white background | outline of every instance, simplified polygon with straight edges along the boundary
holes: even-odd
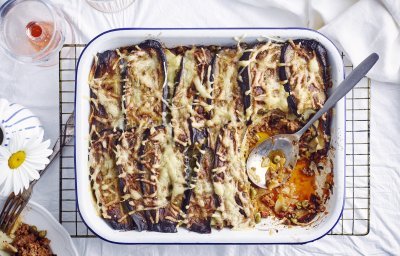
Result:
[[[99,239],[73,239],[80,255],[190,255],[261,255],[269,254],[292,255],[311,254],[320,255],[335,254],[339,255],[362,254],[377,255],[400,254],[399,223],[400,211],[400,144],[399,140],[400,124],[400,84],[381,83],[373,81],[371,91],[372,98],[371,113],[371,229],[367,236],[357,237],[327,236],[318,241],[304,245],[246,246],[242,245],[212,246],[137,245],[133,246],[110,244]],[[121,27],[248,27],[289,26],[318,28],[333,19],[356,1],[305,1],[288,0],[272,1],[267,5],[262,1],[249,1],[257,4],[248,4],[244,1],[208,0],[197,1],[177,0],[138,0],[131,6],[122,12],[111,14],[103,14],[93,9],[83,0],[53,0],[53,2],[63,10],[71,21],[75,34],[75,43],[86,43],[93,37],[106,30]],[[58,112],[58,66],[42,68],[19,64],[0,53],[0,96],[28,107],[39,116],[45,128],[46,136],[54,141],[58,136],[59,119]],[[59,195],[58,163],[56,163],[39,182],[32,199],[43,205],[58,219]],[[400,52],[395,52],[396,56],[400,56]]]

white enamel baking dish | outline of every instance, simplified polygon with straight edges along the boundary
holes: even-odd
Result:
[[[96,213],[90,189],[88,160],[89,104],[89,94],[88,77],[93,58],[96,53],[138,43],[148,38],[159,39],[168,47],[179,45],[191,45],[195,44],[210,45],[231,45],[236,43],[235,38],[242,38],[246,42],[254,42],[261,37],[280,39],[289,39],[306,38],[318,40],[327,49],[330,62],[333,87],[337,86],[344,78],[344,70],[341,56],[334,44],[318,32],[300,28],[261,28],[181,29],[157,29],[135,28],[124,28],[104,32],[93,39],[86,47],[79,58],[76,76],[76,113],[75,163],[76,179],[76,189],[79,211],[83,220],[93,233],[105,240],[116,243],[126,243],[130,244],[145,243],[165,243],[174,244],[189,243],[196,244],[200,243],[221,244],[252,244],[307,243],[318,239],[325,235],[332,229],[339,219],[344,205],[345,183],[345,100],[341,100],[335,107],[332,123],[332,144],[334,148],[334,181],[333,194],[327,204],[327,211],[319,216],[315,222],[306,227],[295,227],[287,228],[271,220],[257,229],[235,231],[227,229],[219,231],[213,230],[211,234],[198,234],[179,227],[177,233],[161,233],[153,232],[121,231],[114,230]]]

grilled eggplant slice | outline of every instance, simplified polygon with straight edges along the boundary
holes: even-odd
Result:
[[[214,59],[215,54],[210,50],[206,48],[199,48],[199,51],[195,52],[194,55],[195,58],[200,65],[197,68],[198,78],[193,80],[192,88],[194,93],[193,100],[190,113],[190,118],[189,122],[191,138],[190,137],[191,145],[202,149],[202,145],[208,145],[208,134],[207,125],[206,125],[210,118],[210,109],[213,78],[211,77],[211,73],[212,63]]]
[[[290,92],[290,97],[288,97],[288,103],[293,113],[300,115],[305,121],[312,114],[322,107],[326,99],[326,90],[330,85],[330,79],[328,75],[328,62],[327,53],[325,49],[321,44],[314,40],[288,40],[283,47],[280,58],[281,65],[279,73],[280,79],[285,85],[285,89]]]
[[[153,137],[154,136],[162,140],[163,138],[162,132],[160,134],[161,129],[151,128],[144,131],[141,145],[139,151],[139,168],[141,171],[141,175],[140,180],[142,191],[144,198],[144,204],[146,209],[152,209],[144,211],[148,225],[148,230],[155,231],[160,231],[159,216],[158,208],[160,208],[160,203],[166,203],[162,201],[166,200],[164,184],[158,184],[158,180],[160,176],[161,156],[162,152],[161,145],[158,140]],[[160,201],[158,197],[158,185],[164,187],[159,190],[164,194]]]
[[[168,220],[174,224],[174,227],[182,221],[185,215],[181,208],[184,199],[184,195],[187,183],[186,184],[185,160],[184,156],[175,145],[169,132],[168,134],[168,140],[162,145],[163,151],[161,166],[164,169],[163,174],[165,174],[159,178],[162,180],[168,179],[168,185],[169,191],[168,198],[168,205],[159,211],[164,211],[160,214],[164,219]]]
[[[174,141],[184,147],[185,147],[191,144],[190,136],[191,134],[189,127],[189,119],[194,115],[192,106],[196,95],[199,94],[199,97],[206,99],[210,99],[211,97],[208,80],[205,80],[211,61],[212,56],[210,51],[204,48],[193,47],[192,49],[186,51],[183,58],[179,78],[179,82],[176,87],[172,101],[171,113],[172,117],[171,124],[173,128],[174,136]],[[204,126],[206,120],[196,120],[192,118],[194,128],[199,128]],[[205,106],[198,106],[198,111],[199,115],[203,115],[202,110],[206,111]]]
[[[140,159],[140,163],[139,167],[142,171],[141,184],[142,190],[144,197],[144,202],[146,210],[145,214],[148,226],[148,230],[160,232],[177,232],[176,229],[178,214],[174,214],[173,209],[169,207],[170,190],[169,169],[167,167],[167,162],[169,159],[164,158],[164,145],[168,143],[167,138],[167,129],[163,126],[157,126],[146,130],[143,135],[143,141],[139,151]]]
[[[207,124],[209,125],[211,146],[213,148],[215,159],[212,174],[212,181],[215,193],[216,203],[216,209],[212,219],[215,226],[220,229],[226,226],[238,228],[250,227],[254,225],[254,216],[249,193],[250,185],[245,170],[244,161],[241,157],[240,147],[245,128],[245,110],[244,105],[246,94],[241,91],[239,84],[242,82],[238,78],[238,71],[237,67],[243,52],[242,48],[226,48],[219,51],[213,65],[212,74],[214,79],[213,84],[213,98],[212,102],[211,119]]]
[[[245,119],[248,124],[252,121],[250,119],[252,114],[251,103],[251,96],[250,83],[251,85],[250,76],[250,71],[249,67],[251,54],[251,52],[249,48],[248,50],[244,51],[240,59],[238,71],[238,77],[237,81],[240,87],[244,108],[243,110],[245,114]]]
[[[182,63],[183,55],[186,49],[182,47],[171,49],[165,49],[165,54],[167,61],[167,77],[168,93],[167,97],[164,97],[165,102],[170,106],[172,105],[172,99],[174,96],[176,87],[179,82],[180,76],[182,69]],[[166,120],[165,120],[167,125],[171,123],[171,109],[170,107],[166,110],[165,117],[166,115]]]
[[[209,148],[205,146],[203,150],[195,150],[194,153],[199,157],[194,159],[195,166],[192,171],[191,180],[191,187],[187,194],[187,198],[189,198],[186,223],[189,230],[200,233],[211,233],[211,217],[215,210],[215,197],[214,190],[212,186],[211,175],[211,171],[213,167],[214,159],[214,152]]]
[[[140,180],[142,174],[138,166],[138,153],[141,141],[140,139],[141,135],[134,128],[130,130],[122,133],[116,146],[117,165],[120,189],[124,203],[129,211],[129,215],[135,224],[138,231],[147,230],[147,223],[143,211],[145,208],[143,195]]]
[[[305,48],[306,48],[310,51],[314,51],[320,63],[322,71],[323,80],[326,86],[328,87],[332,86],[330,84],[330,78],[328,70],[329,64],[327,51],[326,50],[322,44],[315,40],[298,39],[293,41],[295,45],[296,44],[300,44]]]
[[[184,119],[179,115],[183,113],[181,110],[176,109],[176,106],[184,107],[185,101],[181,102],[174,96],[177,94],[184,94],[183,88],[185,88],[184,81],[181,81],[183,69],[183,61],[185,53],[188,49],[185,47],[179,47],[171,49],[165,49],[165,54],[167,58],[168,68],[168,74],[167,78],[169,91],[168,101],[171,107],[167,114],[166,123],[169,141],[164,146],[164,155],[166,164],[165,164],[169,174],[171,191],[170,199],[169,212],[168,218],[177,223],[181,222],[185,218],[184,207],[188,203],[184,203],[185,197],[185,192],[189,179],[189,158],[187,154],[187,148],[183,145],[187,145],[190,143],[188,139],[187,133],[183,133],[179,136],[175,137],[175,131],[179,130],[179,127],[185,127],[187,120],[185,119],[184,123],[177,122],[180,119]],[[191,100],[191,95],[187,97]],[[179,141],[178,137],[183,139]]]
[[[213,186],[218,202],[216,211],[213,215],[214,224],[219,230],[225,226],[231,227],[235,229],[252,227],[255,225],[254,218],[254,211],[250,196],[250,184],[247,177],[245,163],[245,159],[241,153],[240,147],[244,130],[244,126],[232,126],[226,125],[221,131],[215,152],[215,162],[213,170]]]
[[[165,124],[166,120],[165,119],[168,109],[169,89],[167,82],[168,68],[167,58],[164,52],[163,45],[162,47],[161,43],[155,40],[147,40],[139,44],[139,48],[147,50],[154,49],[157,53],[162,70],[163,74],[161,79],[163,79],[162,82],[162,105],[163,123]]]
[[[177,149],[181,162],[184,167],[184,173],[186,186],[184,196],[182,200],[181,211],[184,213],[181,218],[185,218],[186,213],[190,197],[189,185],[190,181],[190,166],[189,162],[190,156],[188,152],[188,147],[191,143],[190,138],[190,131],[189,127],[190,113],[191,107],[194,97],[193,81],[196,79],[200,79],[197,70],[198,63],[194,56],[196,48],[194,48],[185,52],[180,64],[180,69],[176,79],[178,81],[173,90],[173,96],[171,100],[171,119],[172,135],[174,144]]]
[[[131,220],[125,212],[125,208],[121,202],[121,197],[118,186],[118,176],[116,168],[116,157],[114,152],[119,134],[120,133],[113,133],[109,131],[105,131],[99,138],[91,142],[91,147],[89,155],[90,179],[96,205],[100,215],[115,229],[125,230],[129,230],[133,229],[133,224]]]
[[[167,105],[163,99],[168,96],[167,77],[167,67],[166,58],[159,42],[152,40],[148,40],[134,47],[129,47],[121,50],[123,58],[126,62],[126,73],[127,79],[125,80],[124,91],[126,123],[127,128],[140,127],[143,129],[163,124],[163,113],[166,113]]]
[[[97,54],[92,65],[89,77],[90,94],[91,98],[90,105],[90,115],[89,119],[91,138],[97,138],[103,130],[122,129],[123,127],[122,96],[122,81],[124,78],[124,64],[117,53],[117,51],[105,51],[105,52]]]
[[[178,83],[172,101],[172,123],[174,142],[181,148],[181,152],[185,155],[186,173],[186,178],[187,186],[181,208],[185,215],[188,229],[198,232],[210,232],[211,229],[210,224],[211,214],[198,216],[193,210],[199,207],[204,207],[203,203],[205,199],[204,196],[211,196],[208,200],[212,200],[212,193],[203,195],[202,191],[197,190],[193,188],[202,187],[204,182],[210,182],[209,177],[210,171],[209,166],[201,166],[207,164],[212,166],[206,159],[210,158],[208,153],[206,158],[203,153],[208,142],[208,132],[206,127],[206,123],[209,118],[209,104],[211,97],[211,88],[210,79],[211,65],[213,54],[209,49],[201,47],[195,47],[185,52],[182,62],[182,66]],[[202,174],[198,175],[200,169]],[[214,211],[210,208],[209,211]]]
[[[218,51],[214,60],[211,77],[213,78],[212,105],[210,113],[210,120],[206,122],[207,126],[210,131],[210,147],[214,150],[216,147],[217,137],[221,129],[227,124],[231,126],[240,126],[245,123],[244,94],[239,86],[238,71],[237,67],[243,51],[241,48],[226,48]]]
[[[280,66],[278,71],[279,73],[279,77],[281,81],[284,85],[285,90],[288,94],[287,100],[288,106],[291,112],[297,116],[300,116],[297,112],[296,100],[295,99],[293,95],[291,95],[291,88],[286,74],[285,55],[290,42],[285,42],[283,46],[282,46],[280,58]]]
[[[278,109],[284,112],[288,112],[288,105],[287,100],[288,94],[285,89],[279,78],[278,70],[279,68],[279,62],[282,44],[269,41],[269,42],[258,44],[253,47],[252,50],[249,63],[250,75],[251,81],[250,86],[252,102],[252,121],[272,110]]]
[[[146,230],[162,232],[176,232],[176,226],[178,223],[181,215],[180,206],[184,195],[185,179],[182,171],[183,167],[181,161],[173,148],[165,127],[159,125],[159,127],[147,129],[143,134],[138,134],[133,130],[122,134],[119,145],[117,145],[117,151],[121,185],[123,193],[123,198],[128,207],[131,217],[135,223],[138,230]]]
[[[196,92],[195,83],[200,84],[200,86],[204,86],[204,78],[211,60],[211,55],[208,50],[203,50],[200,48],[194,47],[184,53],[178,79],[179,81],[174,90],[174,94],[172,99],[171,116],[172,116],[171,123],[173,131],[173,139],[176,146],[183,155],[184,163],[186,170],[187,191],[185,193],[185,198],[182,203],[182,210],[186,212],[190,197],[189,192],[190,174],[189,157],[191,157],[188,151],[188,148],[192,143],[194,135],[190,128],[192,108]]]

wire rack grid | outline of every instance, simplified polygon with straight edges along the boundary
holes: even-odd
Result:
[[[370,93],[371,81],[365,77],[346,97],[346,180],[345,184],[346,188],[345,203],[343,213],[337,224],[328,235],[364,236],[368,234],[370,229]],[[59,221],[67,230],[72,237],[96,237],[86,226],[79,215],[76,204],[75,181],[74,154],[74,145],[70,143],[62,152],[60,156],[59,205]],[[75,80],[75,76],[77,60],[85,46],[84,44],[67,44],[61,49],[59,57],[60,61],[59,70],[59,102],[60,124],[60,134],[69,116],[74,111]],[[345,66],[345,73],[351,72],[353,67],[343,54],[342,54]]]

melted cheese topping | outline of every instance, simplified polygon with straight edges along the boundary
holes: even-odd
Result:
[[[161,124],[162,114],[162,91],[164,80],[162,66],[158,56],[154,49],[150,49],[148,50],[135,50],[131,52],[124,57],[127,62],[127,79],[125,83],[125,110],[128,127],[136,127],[143,123],[148,127]]]
[[[145,207],[143,200],[143,196],[142,191],[140,185],[141,172],[138,167],[138,152],[140,145],[140,139],[137,137],[141,136],[134,130],[122,133],[119,139],[120,143],[116,144],[116,163],[119,168],[119,178],[122,182],[123,186],[122,190],[123,194],[122,196],[123,200],[128,202],[129,207],[129,211],[131,214],[137,211],[143,210]]]
[[[237,81],[238,77],[238,63],[243,51],[235,49],[225,49],[218,52],[215,62],[213,90],[213,99],[212,104],[211,117],[207,124],[210,128],[211,146],[216,149],[216,160],[217,166],[212,170],[213,174],[213,185],[215,193],[218,196],[220,203],[213,215],[213,223],[218,227],[229,226],[235,229],[254,227],[253,209],[249,195],[250,184],[247,178],[244,164],[246,160],[241,157],[240,146],[245,126],[244,109],[241,97],[240,89]]]
[[[300,44],[296,45],[292,42],[288,47],[285,55],[286,62],[285,64],[289,82],[291,89],[291,94],[295,97],[297,104],[297,112],[304,116],[308,111],[321,109],[326,99],[325,89],[327,85],[324,84],[323,77],[323,71],[319,63],[317,56],[315,52],[309,52],[303,47]]]
[[[219,134],[219,130],[227,124],[231,126],[236,126],[240,123],[243,123],[244,117],[243,109],[244,107],[241,98],[241,94],[237,79],[238,79],[238,62],[243,52],[235,49],[227,49],[219,51],[215,61],[213,89],[213,96],[211,114],[211,118],[206,123],[207,127],[211,127],[213,130],[212,135],[216,135],[211,140],[211,147],[215,149],[215,145],[217,138],[215,137]]]
[[[196,78],[199,79],[199,74],[195,71],[197,71],[197,64],[195,59],[195,55],[196,47],[191,50],[186,52],[183,59],[183,63],[180,80],[175,90],[175,94],[172,100],[171,112],[172,118],[171,122],[174,130],[174,138],[175,142],[182,144],[184,146],[190,144],[189,137],[190,134],[188,120],[190,118],[192,111],[191,105],[192,105],[194,96],[191,91],[191,87],[193,82]]]
[[[180,69],[180,65],[182,60],[182,55],[173,53],[169,50],[165,48],[165,53],[167,60],[167,84],[169,88],[170,95],[172,95],[174,90],[176,77]]]
[[[152,210],[147,220],[155,224],[165,219],[176,223],[185,222],[189,228],[193,225],[207,227],[209,221],[219,228],[227,226],[237,229],[253,227],[256,221],[245,164],[246,155],[249,151],[249,136],[264,138],[277,131],[262,122],[269,113],[278,111],[293,121],[296,117],[289,113],[287,101],[288,94],[284,89],[283,83],[289,82],[300,112],[305,120],[326,101],[321,68],[317,58],[292,43],[287,52],[287,63],[279,63],[282,44],[269,41],[253,48],[248,61],[239,61],[244,51],[239,47],[235,49],[227,48],[218,51],[212,66],[212,48],[194,47],[181,55],[164,48],[168,68],[166,82],[162,63],[155,50],[135,48],[129,51],[125,49],[107,63],[108,68],[95,62],[94,67],[105,68],[98,78],[92,72],[89,82],[93,94],[91,123],[94,128],[100,123],[107,129],[114,128],[114,135],[105,135],[100,130],[93,133],[89,158],[92,184],[98,209],[103,218],[122,222],[126,220],[122,207],[121,199],[131,213]],[[283,212],[301,201],[308,201],[313,193],[322,198],[328,198],[327,191],[332,184],[332,167],[321,169],[313,162],[306,167],[313,170],[314,176],[304,174],[301,160],[283,187],[269,187],[275,193],[273,207],[276,213]],[[251,97],[251,106],[245,114],[239,83],[238,66],[248,66],[250,71],[250,90],[245,93]],[[321,130],[323,126],[316,122],[317,134],[307,142],[308,154],[314,153],[326,147],[330,139]],[[268,129],[255,132],[246,130],[246,120],[250,119],[256,124]],[[181,209],[186,189],[192,189],[186,213]],[[285,66],[289,81],[279,81],[278,70],[279,66]],[[171,109],[171,123],[167,124],[162,112],[164,103]],[[163,88],[167,84],[171,100],[163,97]],[[149,127],[150,135],[143,140],[143,135]],[[317,164],[330,166],[326,159]],[[131,130],[116,133],[117,128]],[[293,130],[288,123],[285,131]],[[125,112],[127,128],[123,126]],[[185,173],[189,166],[193,173]],[[119,184],[123,194],[119,195]],[[112,140],[108,136],[114,136]]]
[[[109,70],[99,70],[104,68],[98,64],[98,58],[95,58],[89,80],[89,86],[92,92],[97,98],[91,98],[92,107],[93,106],[97,113],[103,112],[100,107],[105,110],[105,114],[95,116],[96,120],[104,124],[104,126],[109,126],[116,130],[116,128],[123,129],[123,116],[121,99],[122,95],[122,83],[119,66],[117,65],[119,61],[115,54],[111,61],[110,66],[116,68]],[[100,73],[101,77],[95,77],[95,73]]]
[[[191,183],[192,193],[189,204],[187,206],[187,224],[189,229],[191,229],[192,225],[195,224],[206,227],[208,222],[215,210],[214,201],[214,188],[211,181],[211,170],[214,158],[210,157],[211,152],[209,151],[202,154],[197,162],[192,174]]]
[[[219,228],[223,227],[225,225],[229,226],[235,229],[254,227],[254,211],[249,194],[250,184],[247,178],[245,166],[245,160],[241,154],[239,144],[243,131],[232,128],[223,130],[220,135],[220,142],[216,149],[217,166],[213,170],[213,185],[215,189],[215,193],[219,196],[220,204],[213,216],[214,221]]]
[[[186,95],[190,100],[191,104],[187,105],[186,116],[182,116],[182,111],[179,116],[186,118],[184,126],[188,126],[190,121],[193,130],[193,134],[203,134],[192,138],[193,142],[187,150],[190,150],[188,157],[193,158],[193,163],[189,166],[192,170],[190,177],[190,184],[189,188],[192,192],[187,207],[187,223],[189,230],[194,226],[202,226],[207,229],[209,219],[214,211],[213,197],[214,191],[211,181],[211,169],[213,163],[210,158],[210,152],[203,148],[208,142],[207,136],[203,137],[206,132],[206,122],[211,109],[207,101],[211,99],[212,87],[210,82],[212,54],[207,48],[198,48],[194,47],[191,51],[187,51],[183,60],[183,68],[180,82],[177,88],[177,91],[185,90]],[[173,103],[178,102],[174,106],[182,104],[181,100],[177,99],[175,94]],[[190,134],[185,134],[186,139]],[[174,122],[172,122],[175,132]],[[190,71],[185,68],[193,69]],[[172,121],[174,121],[174,113],[173,117]]]
[[[161,167],[166,170],[169,180],[169,185],[173,186],[170,194],[172,203],[179,207],[186,187],[186,183],[184,175],[184,169],[185,169],[183,156],[179,151],[178,153],[176,149],[173,145],[171,140],[164,145],[164,149]]]
[[[165,207],[168,203],[167,197],[170,195],[169,187],[170,183],[169,169],[165,168],[164,150],[163,145],[167,143],[165,129],[160,129],[152,131],[149,139],[145,144],[151,143],[150,148],[151,151],[144,151],[144,157],[150,153],[150,157],[149,161],[151,164],[151,169],[149,169],[150,173],[147,173],[150,177],[155,183],[156,190],[155,197],[157,201],[155,204],[155,207]]]
[[[96,209],[103,218],[111,220],[115,222],[123,222],[124,216],[125,215],[123,211],[118,187],[118,179],[116,169],[116,163],[115,156],[111,147],[110,143],[113,143],[117,136],[110,134],[105,134],[96,141],[92,142],[89,157],[90,177],[96,203]],[[110,215],[112,213],[115,215]]]
[[[194,78],[193,82],[194,88],[194,100],[191,109],[191,117],[190,119],[192,127],[200,131],[205,129],[207,120],[209,115],[208,111],[210,110],[208,102],[211,98],[211,93],[212,89],[210,81],[211,71],[211,63],[212,59],[211,52],[201,47],[201,51],[195,53],[195,57],[198,63],[197,68],[197,73],[200,74]]]
[[[288,107],[287,100],[288,94],[284,89],[284,87],[280,80],[278,75],[279,61],[282,45],[280,44],[268,42],[268,43],[256,46],[250,57],[251,90],[252,100],[252,111],[253,119],[258,118],[253,115],[260,115],[274,109],[279,109],[284,112],[288,112]]]

